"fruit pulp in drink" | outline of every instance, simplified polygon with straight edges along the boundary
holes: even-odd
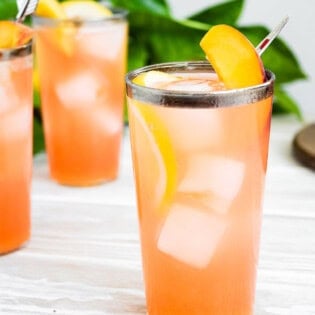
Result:
[[[137,198],[148,314],[153,315],[253,315],[254,297],[262,211],[262,199],[267,162],[270,122],[272,107],[272,96],[250,104],[241,104],[233,106],[208,108],[177,106],[170,104],[157,105],[142,102],[129,97],[128,102],[131,139]],[[193,93],[197,91],[209,92],[225,89],[214,74],[196,73],[177,74],[181,79],[174,82],[158,82],[152,87]]]
[[[30,201],[32,158],[32,110],[33,106],[32,101],[32,56],[17,57],[10,60],[0,60],[0,254],[6,253],[16,249],[26,242],[30,236]]]
[[[72,185],[88,185],[116,178],[118,171],[120,145],[123,123],[124,85],[124,77],[126,62],[127,28],[126,20],[111,22],[87,22],[80,25],[69,21],[52,26],[46,25],[35,25],[37,33],[36,48],[40,82],[41,95],[45,140],[49,163],[51,176],[60,183]]]

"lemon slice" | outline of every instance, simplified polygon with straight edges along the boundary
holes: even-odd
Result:
[[[162,215],[166,214],[168,210],[168,206],[172,199],[176,191],[177,181],[177,167],[174,149],[170,139],[169,133],[163,122],[156,112],[154,107],[129,99],[129,113],[131,125],[131,129],[135,130],[135,136],[137,143],[136,149],[137,151],[135,158],[141,158],[139,170],[138,169],[139,182],[143,190],[142,195],[146,198],[152,198],[153,206],[157,214]],[[147,194],[143,193],[147,190]],[[152,197],[152,190],[154,192]]]
[[[223,24],[214,26],[205,34],[200,43],[200,45],[204,51],[209,61],[221,80],[227,88],[239,88],[251,86],[263,83],[265,77],[264,68],[261,60],[254,47],[248,39],[243,34],[233,27]]]
[[[179,78],[174,75],[169,74],[161,71],[152,70],[152,71],[145,72],[140,74],[135,78],[134,77],[133,82],[139,85],[147,87],[153,87],[161,88],[169,83],[180,80],[179,79]]]
[[[136,123],[141,126],[142,132],[145,138],[144,142],[148,143],[143,150],[150,150],[153,157],[148,159],[150,163],[151,171],[153,170],[153,162],[157,167],[156,181],[154,181],[156,190],[156,210],[161,216],[167,212],[167,207],[176,191],[177,181],[177,166],[175,152],[170,137],[169,133],[163,121],[159,116],[156,107],[133,100],[129,101],[131,114],[137,122]],[[153,71],[143,72],[133,79],[133,83],[146,87],[161,88],[169,83],[179,80],[177,76],[160,71],[151,70]]]
[[[56,27],[56,41],[60,48],[64,53],[66,55],[70,57],[73,55],[75,43],[75,36],[77,35],[78,25],[71,19],[100,19],[112,15],[112,12],[99,3],[89,0],[79,0],[67,1],[60,3],[56,0],[39,0],[39,2],[35,13],[39,16],[58,19],[63,21]]]
[[[66,18],[66,15],[60,3],[56,0],[39,0],[35,13],[37,15],[42,17],[55,18],[62,19]]]
[[[62,2],[61,5],[67,17],[67,18],[74,19],[97,19],[109,16],[113,15],[112,14],[112,12],[104,6],[99,3],[92,1],[87,0],[84,0],[80,1],[70,1]]]
[[[167,212],[169,204],[176,190],[177,178],[177,170],[174,150],[169,137],[168,131],[161,120],[150,106],[137,102],[133,101],[129,108],[131,115],[140,129],[138,135],[141,133],[145,140],[142,141],[142,150],[150,151],[150,155],[146,155],[147,160],[141,161],[141,166],[145,166],[142,164],[147,162],[149,173],[144,175],[148,177],[148,182],[143,184],[153,185],[154,195],[152,196],[146,196],[146,198],[153,198],[153,202],[155,210],[159,215],[163,215]],[[153,172],[155,168],[157,171]]]

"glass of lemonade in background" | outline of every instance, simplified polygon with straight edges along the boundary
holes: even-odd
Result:
[[[267,78],[264,84],[241,89],[225,90],[208,62],[185,62],[154,65],[135,70],[127,75],[127,88],[130,131],[137,197],[148,315],[251,315],[253,311],[262,211],[262,200],[267,161],[274,78],[273,74],[266,71]],[[176,80],[166,75],[152,74],[153,88],[138,85],[134,81],[139,75],[154,70],[175,74]]]
[[[28,42],[26,45],[10,48],[0,49],[0,254],[6,253],[16,249],[26,242],[30,236],[30,203],[32,159],[32,128],[33,106],[32,67],[33,58],[32,55],[32,43]]]
[[[62,184],[75,185],[91,185],[116,178],[118,174],[120,146],[123,125],[124,87],[124,76],[126,69],[127,27],[126,12],[122,10],[114,10],[112,15],[99,19],[79,20],[75,19],[59,20],[50,18],[34,17],[34,24],[36,31],[36,51],[39,71],[44,132],[51,177]]]

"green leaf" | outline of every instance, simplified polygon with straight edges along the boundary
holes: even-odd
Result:
[[[178,30],[178,24],[173,31],[165,32],[163,34],[163,40],[161,40],[161,32],[155,32],[151,33],[149,40],[151,49],[150,56],[151,56],[150,63],[168,62],[175,61],[200,60],[205,59],[204,53],[201,49],[199,44],[202,32],[192,29],[184,29],[184,26],[182,31],[178,32],[175,30]]]
[[[40,95],[39,91],[38,91],[35,89],[33,89],[33,100],[34,106],[35,108],[39,108],[40,106]]]
[[[200,12],[189,17],[189,19],[213,25],[220,24],[224,24],[235,25],[241,13],[243,8],[244,0],[233,0],[231,1],[227,1],[206,9]]]
[[[302,114],[296,101],[283,89],[281,85],[277,84],[275,86],[274,105],[273,112],[277,114],[291,113],[295,115],[301,120],[302,120]]]
[[[259,25],[252,25],[243,27],[237,23],[244,7],[245,0],[218,0],[216,4],[208,7],[186,19],[178,20],[171,15],[171,11],[166,0],[108,0],[113,6],[125,8],[129,11],[128,17],[129,27],[128,66],[128,71],[150,64],[162,62],[188,60],[205,60],[204,54],[199,45],[200,40],[212,25],[221,24],[229,24],[237,27],[256,45],[270,32],[266,27]],[[298,105],[285,90],[283,84],[307,78],[292,50],[281,39],[276,39],[262,57],[265,67],[274,72],[276,77],[274,104],[274,113],[292,113],[301,119],[302,115]],[[40,101],[39,94],[35,92],[34,97],[35,114],[34,119],[34,152],[41,152],[45,147],[39,106]],[[15,0],[0,0],[0,18],[14,18],[17,11]],[[124,119],[127,120],[126,106]]]
[[[269,69],[275,73],[277,83],[287,83],[306,78],[306,75],[301,68],[297,59],[292,51],[281,39],[277,38],[265,52],[262,57],[265,67]],[[268,29],[262,26],[250,26],[248,27],[240,27],[241,32],[246,35],[249,39],[255,46],[269,33]]]
[[[205,34],[210,28],[211,26],[212,25],[201,22],[193,20],[183,19],[185,20],[180,20],[176,19],[178,20],[173,20],[175,21],[179,24],[185,26],[189,28],[192,28],[197,30],[201,30],[204,32],[201,34]]]
[[[0,20],[3,20],[14,19],[17,13],[17,7],[16,0],[1,0],[0,3]]]
[[[146,45],[145,40],[142,40],[140,35],[140,37],[131,37],[129,38],[128,57],[128,71],[145,66],[147,64],[148,60],[148,51]]]
[[[164,0],[110,0],[109,2],[114,6],[124,8],[128,10],[130,12],[147,12],[155,15],[170,16],[170,11],[166,1]]]
[[[150,14],[138,13],[140,14],[131,14],[130,18],[133,27],[130,31],[130,36],[131,40],[129,44],[130,51],[137,51],[146,56],[146,64],[171,61],[204,59],[204,54],[199,45],[200,40],[205,31],[196,28],[195,25],[188,26],[179,21],[165,17],[152,15]],[[146,49],[146,54],[142,51]],[[134,55],[138,58],[140,57],[136,54]],[[206,30],[210,27],[206,26]]]
[[[35,154],[40,152],[45,151],[45,147],[44,136],[43,127],[41,119],[39,110],[38,109],[34,109],[33,129],[33,153]]]
[[[162,33],[170,29],[169,23],[174,20],[170,18],[165,16],[161,16],[148,12],[143,12],[138,11],[134,12],[130,12],[128,16],[128,20],[130,25],[130,34],[140,36],[144,39],[149,36],[151,31],[158,31]]]
[[[189,40],[184,36],[179,36],[181,35],[175,37],[171,34],[165,34],[162,42],[161,42],[159,34],[153,33],[150,40],[152,49],[151,58],[151,63],[157,63],[166,62],[177,61],[198,60],[204,57],[200,49],[195,49],[193,45],[189,46],[187,44]],[[196,42],[191,39],[190,43]],[[195,46],[198,45],[198,40],[195,44]]]

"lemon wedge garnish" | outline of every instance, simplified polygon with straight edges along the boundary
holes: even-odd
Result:
[[[96,19],[112,15],[112,12],[104,6],[92,0],[72,0],[61,2],[61,3],[56,0],[39,0],[35,13],[39,16],[44,17],[62,19],[68,18],[69,19]]]
[[[42,17],[53,18],[62,19],[66,18],[66,15],[60,3],[56,0],[39,0],[35,13],[37,15]]]
[[[169,132],[161,118],[157,115],[156,108],[153,106],[129,99],[129,119],[131,128],[135,133],[137,138],[135,146],[136,153],[135,157],[141,164],[137,171],[138,175],[138,183],[143,191],[139,194],[146,199],[145,204],[152,202],[155,212],[159,215],[164,215],[168,210],[168,206],[172,199],[176,191],[177,181],[177,167],[174,149],[170,137]]]
[[[86,0],[78,1],[72,0],[74,1],[70,1],[62,2],[61,5],[67,17],[67,18],[74,19],[97,19],[105,17],[113,15],[112,14],[112,12],[104,6],[99,3],[92,1]]]
[[[55,42],[65,54],[69,56],[72,55],[74,49],[73,44],[73,39],[76,33],[76,29],[73,23],[62,22],[56,27],[55,32]],[[37,16],[54,19],[63,20],[67,19],[66,14],[61,4],[56,0],[39,0],[35,13]]]
[[[36,11],[36,15],[49,18],[53,18],[61,20],[61,22],[56,29],[56,37],[57,43],[62,51],[69,57],[73,56],[75,41],[75,37],[79,26],[72,20],[98,19],[110,16],[112,12],[101,4],[91,0],[81,0],[65,1],[60,3],[56,0],[39,0],[39,2]]]
[[[88,0],[74,0],[72,1],[66,1],[61,3],[60,5],[67,19],[71,21],[67,21],[60,25],[59,35],[58,35],[61,46],[66,54],[66,55],[71,56],[73,55],[75,41],[74,39],[77,33],[78,26],[70,20],[88,20],[99,19],[113,15],[112,12],[104,6],[94,1]]]

